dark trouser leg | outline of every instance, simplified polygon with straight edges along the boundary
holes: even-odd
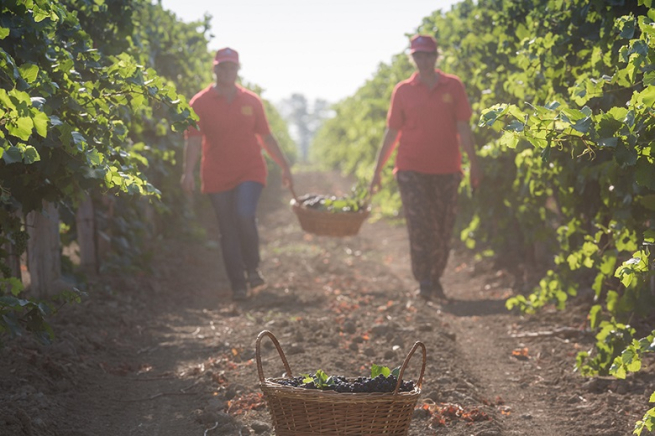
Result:
[[[410,253],[413,275],[417,281],[437,283],[443,272],[447,263],[456,212],[457,192],[461,178],[460,174],[436,175],[423,174],[409,171],[401,171],[396,173],[408,229],[410,244]]]
[[[256,217],[256,211],[258,203],[263,187],[261,183],[249,181],[236,186],[236,210],[237,222],[244,267],[248,271],[254,271],[258,266],[260,261],[259,240]]]
[[[412,270],[415,279],[420,282],[430,281],[432,265],[431,259],[434,242],[434,235],[429,226],[431,220],[429,215],[430,209],[426,203],[428,197],[429,186],[426,182],[425,175],[410,171],[399,171],[396,176],[400,192],[408,231],[410,246],[410,254]]]
[[[452,235],[456,218],[458,189],[461,178],[460,174],[436,175],[432,187],[433,199],[430,203],[433,208],[432,213],[434,217],[435,245],[433,246],[431,278],[433,283],[437,283],[443,274],[447,264],[450,250]]]
[[[259,261],[259,240],[256,222],[256,210],[258,201],[263,188],[262,184],[255,182],[244,182],[232,190],[209,194],[218,219],[220,236],[220,242],[225,268],[233,290],[246,288],[245,270],[251,270],[257,268]]]
[[[220,237],[220,243],[224,265],[232,288],[232,290],[242,289],[246,289],[246,283],[244,273],[244,268],[238,232],[235,189],[209,195],[218,220]]]

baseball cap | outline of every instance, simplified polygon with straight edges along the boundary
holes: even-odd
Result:
[[[223,62],[231,62],[239,64],[239,57],[238,52],[230,48],[222,48],[217,51],[214,60],[214,65],[217,65]]]
[[[427,35],[416,35],[411,38],[410,45],[410,53],[412,54],[416,52],[429,52],[433,53],[437,51],[437,43],[434,37]]]

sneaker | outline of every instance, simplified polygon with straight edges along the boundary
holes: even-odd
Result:
[[[265,281],[258,269],[254,269],[254,270],[248,272],[247,275],[247,280],[250,288],[253,289],[263,286],[265,283]]]
[[[247,289],[243,288],[239,288],[234,290],[233,289],[233,294],[232,299],[235,301],[242,301],[247,299],[248,298],[248,294]]]
[[[421,282],[419,285],[418,296],[426,300],[430,300],[432,298],[433,290],[432,283],[430,282]]]

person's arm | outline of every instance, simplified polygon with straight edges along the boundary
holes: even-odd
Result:
[[[183,166],[183,173],[181,179],[182,188],[186,194],[192,194],[195,189],[195,183],[194,174],[195,168],[201,156],[201,152],[202,136],[191,136],[186,139],[185,142]]]
[[[293,180],[289,165],[274,135],[270,133],[262,137],[264,147],[273,160],[279,165],[282,170],[282,181],[283,185],[291,190],[293,189]]]
[[[470,163],[470,180],[472,188],[476,188],[478,187],[483,175],[479,166],[474,145],[473,135],[468,121],[457,121],[457,128],[462,149],[466,152]]]
[[[381,147],[378,156],[377,162],[369,189],[369,192],[372,194],[378,191],[381,186],[381,172],[384,166],[390,157],[396,145],[399,131],[395,129],[387,128],[385,131]]]

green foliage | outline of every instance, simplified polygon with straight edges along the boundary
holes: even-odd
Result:
[[[384,377],[388,377],[391,375],[398,377],[400,372],[400,367],[397,367],[392,370],[387,367],[373,364],[371,368],[371,378],[375,378],[380,375],[383,375]]]
[[[460,195],[458,230],[467,246],[514,259],[537,263],[536,246],[552,259],[542,280],[530,295],[508,299],[507,306],[531,313],[552,302],[564,310],[570,297],[591,286],[597,298],[589,316],[592,327],[598,329],[596,350],[578,355],[578,366],[583,374],[608,374],[615,359],[629,346],[636,331],[623,322],[652,312],[655,304],[649,288],[653,274],[651,251],[655,233],[655,16],[652,1],[635,1],[539,0],[465,0],[445,13],[438,11],[425,18],[416,31],[436,35],[440,51],[439,68],[461,77],[479,121],[474,132],[485,180],[473,195]],[[390,89],[398,80],[408,77],[410,68],[403,56],[397,56],[391,66],[381,66],[376,76],[354,95],[335,106],[337,117],[326,124],[316,144],[322,160],[347,172],[369,172],[381,138]],[[652,415],[645,415],[641,428],[652,428]],[[465,178],[460,192],[472,192]],[[367,86],[378,82],[377,95]]]
[[[147,268],[150,252],[149,240],[160,234],[173,235],[193,228],[187,224],[193,213],[179,185],[184,129],[198,119],[185,101],[212,81],[211,54],[207,48],[209,37],[209,15],[199,22],[183,23],[159,4],[145,0],[75,1],[31,1],[3,2],[0,23],[0,200],[0,259],[9,259],[8,243],[18,245],[13,252],[24,251],[25,233],[21,226],[22,215],[41,208],[44,201],[61,203],[64,211],[74,211],[79,201],[89,194],[93,200],[98,231],[111,242],[111,251],[104,254],[103,271],[119,268],[122,272]],[[287,154],[295,148],[279,115],[268,104],[267,111],[274,132]],[[73,213],[63,213],[68,241],[74,239],[76,226]],[[4,278],[12,274],[6,263],[0,262]],[[152,219],[151,209],[167,219]],[[9,303],[0,303],[0,309],[9,309]],[[11,308],[17,313],[17,306],[12,302]]]
[[[151,240],[158,235],[176,236],[193,230],[189,223],[194,217],[193,209],[188,206],[187,198],[179,188],[179,177],[181,173],[183,142],[182,131],[172,132],[170,122],[162,105],[142,106],[132,118],[129,135],[132,152],[138,152],[143,158],[140,164],[140,169],[159,191],[161,195],[147,200],[119,196],[108,202],[103,192],[95,192],[93,197],[96,214],[96,221],[102,232],[110,238],[112,251],[104,259],[100,269],[128,271],[136,269],[147,269],[152,247]],[[188,99],[211,81],[211,55],[207,49],[209,26],[209,16],[200,22],[183,23],[160,5],[142,1],[133,1],[131,7],[132,12],[129,27],[131,44],[124,48],[141,64],[153,68],[165,81],[178,90],[181,100]],[[102,205],[108,203],[113,205],[110,209]]]
[[[541,198],[541,212],[558,242],[555,252],[559,288],[576,286],[587,270],[596,272],[594,289],[599,297],[605,292],[615,292],[611,265],[631,255],[641,243],[640,238],[652,227],[650,203],[655,191],[651,178],[655,171],[652,155],[653,133],[651,87],[647,86],[652,68],[648,60],[653,54],[652,23],[645,10],[634,6],[590,6],[584,2],[573,2],[573,8],[558,15],[558,19],[549,23],[540,22],[537,18],[562,6],[561,2],[535,2],[547,8],[537,7],[524,17],[527,34],[516,47],[522,49],[513,61],[534,86],[534,96],[529,106],[522,102],[493,105],[481,112],[479,127],[491,127],[499,132],[498,143],[517,151],[516,165],[530,174],[523,182],[528,196]],[[630,260],[618,273],[624,286],[622,300],[633,299],[635,304],[616,304],[611,313],[627,312],[638,307],[645,297],[644,292],[630,292],[630,283],[637,273],[647,271],[646,261],[636,271]],[[561,292],[552,292],[549,299],[541,286],[531,298],[539,306],[555,300],[562,308],[567,300]],[[557,57],[563,47],[575,48],[562,59]],[[527,150],[533,158],[527,161],[520,159]]]
[[[314,386],[318,389],[325,389],[335,384],[335,380],[332,376],[328,376],[325,372],[319,369],[314,375],[304,374],[303,383],[314,383]]]
[[[655,198],[653,148],[653,110],[651,100],[653,75],[652,20],[646,8],[633,4],[610,4],[537,0],[518,2],[488,1],[458,3],[447,13],[437,12],[425,18],[417,31],[435,34],[440,44],[440,69],[458,75],[465,83],[474,111],[481,115],[475,135],[485,180],[474,195],[460,195],[459,233],[467,245],[529,260],[534,259],[535,245],[542,244],[555,260],[551,273],[524,305],[520,298],[508,304],[534,310],[553,301],[563,308],[583,280],[596,273],[595,287],[599,296],[615,285],[609,264],[625,260],[641,244],[640,238],[652,225],[652,204]],[[392,86],[410,76],[411,68],[406,56],[397,55],[391,65],[380,65],[377,74],[351,97],[335,105],[336,117],[326,122],[313,144],[315,156],[328,165],[366,178],[370,173],[382,136]],[[376,199],[389,213],[400,206],[394,184],[388,183]],[[392,178],[389,165],[384,176],[387,183]],[[461,193],[472,191],[465,179]]]
[[[641,368],[641,357],[644,353],[655,352],[655,330],[650,335],[639,340],[634,340],[622,351],[621,355],[615,358],[610,370],[610,374],[620,379],[625,379],[628,372],[638,372]]]
[[[44,201],[74,206],[84,193],[96,191],[108,195],[160,197],[161,191],[154,186],[143,171],[149,161],[145,148],[133,147],[133,135],[145,124],[144,119],[155,114],[163,129],[160,136],[185,129],[193,120],[191,110],[172,84],[160,76],[144,62],[126,51],[131,46],[132,20],[135,8],[150,3],[133,1],[101,2],[76,2],[70,10],[68,2],[43,1],[3,2],[0,23],[0,185],[2,207],[0,211],[0,245],[5,247],[22,239],[21,215],[40,210]],[[45,337],[52,333],[43,318],[49,313],[48,303],[35,302],[2,292],[0,306],[2,332],[16,334],[18,325]],[[5,281],[12,272],[5,263],[9,253],[4,248],[1,252]]]
[[[655,330],[650,335],[639,340],[633,340],[629,346],[627,346],[620,356],[616,357],[612,366],[610,369],[610,373],[617,378],[624,379],[629,372],[636,372],[641,369],[642,361],[642,356],[646,353],[655,352]],[[648,410],[640,421],[635,424],[634,434],[640,435],[644,429],[652,432],[655,428],[655,407]],[[655,391],[650,398],[651,403],[655,402]]]
[[[36,301],[28,299],[23,294],[24,288],[19,278],[12,277],[0,279],[0,347],[2,347],[2,338],[6,336],[12,338],[28,333],[32,334],[44,343],[48,343],[54,338],[54,332],[46,321],[47,317],[57,310],[56,303],[64,304],[81,301],[81,292],[77,290],[65,291],[59,294],[51,301]]]
[[[635,424],[635,428],[633,434],[638,436],[642,434],[643,430],[645,429],[651,432],[655,430],[655,406],[646,412],[642,419]],[[655,403],[655,391],[650,398],[650,403]]]
[[[146,269],[152,254],[150,240],[159,235],[173,236],[192,230],[188,223],[194,218],[193,210],[188,207],[187,198],[179,188],[179,177],[181,173],[183,142],[182,129],[174,129],[163,104],[142,105],[132,116],[128,135],[131,153],[138,153],[141,157],[138,167],[159,192],[159,196],[150,196],[148,200],[119,196],[108,201],[104,192],[95,190],[93,197],[96,214],[96,222],[103,234],[111,240],[111,250],[101,264],[102,270],[122,270]],[[97,11],[91,13],[94,21],[106,19],[120,21],[121,25],[115,27],[114,39],[127,38],[128,45],[124,42],[100,47],[108,53],[120,49],[134,57],[140,64],[153,69],[168,85],[177,89],[179,99],[183,102],[211,81],[211,55],[207,49],[209,26],[209,16],[199,22],[183,23],[160,5],[144,1],[130,1],[128,20],[119,20],[114,17],[105,17]],[[75,229],[75,222],[71,220],[70,225]]]
[[[531,313],[551,301],[563,309],[573,290],[590,283],[598,300],[589,313],[591,327],[598,329],[596,347],[591,353],[578,353],[577,366],[583,375],[613,375],[620,378],[641,368],[640,355],[648,350],[653,339],[634,340],[635,330],[619,321],[650,313],[655,303],[649,288],[652,258],[647,244],[653,240],[653,211],[655,163],[653,149],[655,126],[653,119],[653,61],[655,55],[654,12],[633,4],[618,5],[583,2],[534,1],[532,11],[520,11],[519,40],[508,48],[519,54],[509,62],[517,71],[506,76],[506,89],[519,98],[507,97],[481,111],[479,126],[498,132],[490,146],[514,150],[517,174],[526,173],[520,184],[514,181],[512,197],[520,199],[531,211],[539,211],[542,224],[557,242],[553,250],[555,265],[531,295],[512,298],[506,303]],[[650,410],[636,428],[648,428]],[[519,82],[530,87],[514,87]],[[521,8],[510,6],[505,12]]]
[[[545,277],[540,280],[538,288],[526,298],[525,296],[519,295],[509,298],[506,302],[506,307],[510,310],[516,307],[522,312],[532,314],[549,302],[556,301],[558,308],[562,309],[565,307],[565,303],[569,296],[573,296],[577,294],[577,290],[576,286],[572,284],[564,289],[561,279],[554,271],[550,270]]]
[[[585,376],[593,376],[598,375],[605,376],[610,375],[612,366],[615,362],[615,360],[632,342],[636,330],[628,325],[619,323],[613,319],[610,321],[602,321],[599,326],[599,331],[596,336],[595,354],[592,358],[588,352],[582,352],[578,354],[576,364],[577,369]]]

